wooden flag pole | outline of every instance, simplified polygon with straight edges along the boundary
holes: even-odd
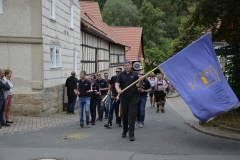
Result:
[[[125,91],[134,85],[139,82],[140,79],[137,80],[122,90],[124,92]],[[152,72],[159,68],[159,66],[156,67],[152,70],[145,74],[143,77],[145,77]],[[105,101],[108,96],[107,94],[102,101],[102,102]]]

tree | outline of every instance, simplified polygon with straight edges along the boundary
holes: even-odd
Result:
[[[171,56],[175,54],[183,49],[188,45],[192,43],[194,41],[199,37],[204,29],[204,27],[202,26],[195,26],[192,14],[193,14],[195,10],[193,6],[190,10],[190,14],[187,16],[183,18],[182,18],[180,27],[179,28],[179,37],[174,40],[173,40],[171,49],[169,52],[169,56]]]
[[[240,0],[225,0],[213,1],[191,0],[183,0],[181,5],[179,3],[180,8],[183,7],[185,11],[190,11],[186,6],[188,5],[188,1],[194,2],[196,4],[196,8],[194,12],[189,15],[191,20],[191,28],[194,30],[198,30],[199,25],[203,32],[204,31],[211,30],[212,40],[215,41],[225,41],[230,45],[226,48],[235,49],[236,51],[235,55],[229,59],[230,62],[226,69],[228,70],[229,76],[228,80],[230,85],[237,96],[240,100],[240,83],[239,79],[240,75],[240,62],[239,64],[240,56],[240,11],[239,13],[240,7]],[[189,42],[192,36],[188,37],[187,32],[182,35],[180,34],[179,38],[174,42],[179,44],[172,45],[176,47],[181,43],[181,38],[184,34]],[[180,26],[184,29],[189,29],[189,27],[185,26]],[[177,50],[174,47],[173,50]],[[183,46],[185,45],[187,44],[183,44]]]
[[[104,5],[102,13],[103,21],[107,23],[108,25],[113,26],[138,26],[138,23],[139,13],[137,9],[136,5],[133,4],[132,0],[120,0],[122,1],[116,0],[107,0],[105,4]]]
[[[147,60],[146,67],[146,71],[153,69],[155,65],[158,65],[167,59],[167,54],[171,41],[172,40],[164,37],[166,33],[164,30],[165,25],[164,20],[165,22],[165,13],[163,12],[158,8],[154,8],[152,4],[144,0],[142,4],[142,6],[140,10],[140,14],[139,25],[143,27],[143,41],[145,52],[145,57]]]
[[[212,37],[213,41],[220,41],[224,40],[230,45],[226,48],[235,49],[236,51],[235,55],[229,59],[230,63],[226,68],[228,72],[229,76],[228,81],[233,90],[240,100],[240,83],[239,79],[240,75],[240,62],[239,64],[240,56],[240,11],[240,0],[222,0],[217,2],[216,1],[210,2],[206,1],[205,3],[200,1],[193,16],[195,24],[196,25],[200,24],[206,27],[211,29]]]

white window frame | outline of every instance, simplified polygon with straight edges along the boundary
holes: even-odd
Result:
[[[50,68],[58,68],[62,67],[62,58],[61,51],[61,47],[59,46],[52,45],[50,48]]]
[[[49,6],[50,12],[50,18],[53,20],[57,19],[56,18],[55,8],[56,8],[55,4],[55,0],[50,0],[50,8]]]
[[[73,29],[74,29],[74,7],[73,3],[70,3],[69,9],[70,11],[69,15],[70,13],[70,28]]]
[[[77,51],[75,49],[73,52],[73,69],[77,74]]]
[[[0,0],[0,14],[3,14],[3,4],[2,0]]]

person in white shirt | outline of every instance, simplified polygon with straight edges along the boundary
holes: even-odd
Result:
[[[165,106],[166,98],[166,90],[165,90],[168,86],[167,82],[165,82],[167,81],[163,79],[163,76],[160,72],[157,76],[157,77],[154,84],[155,88],[155,99],[157,104],[157,108],[156,113],[159,113],[159,111],[161,108],[161,112],[164,113],[165,113],[164,106]],[[160,109],[159,108],[160,106]]]
[[[155,102],[154,89],[155,89],[154,85],[155,81],[157,78],[155,76],[154,72],[152,72],[150,77],[148,79],[150,83],[152,91],[150,93],[149,91],[150,102],[150,106],[151,104],[150,108],[155,108]]]

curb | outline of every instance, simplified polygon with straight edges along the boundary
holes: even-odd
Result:
[[[221,135],[216,133],[210,132],[203,129],[198,128],[196,125],[193,125],[187,122],[188,125],[192,128],[200,132],[201,133],[212,136],[226,139],[235,140],[240,141],[240,138],[233,137]]]
[[[240,129],[239,129],[228,127],[224,125],[219,125],[220,128],[226,130],[238,133],[240,133]]]

